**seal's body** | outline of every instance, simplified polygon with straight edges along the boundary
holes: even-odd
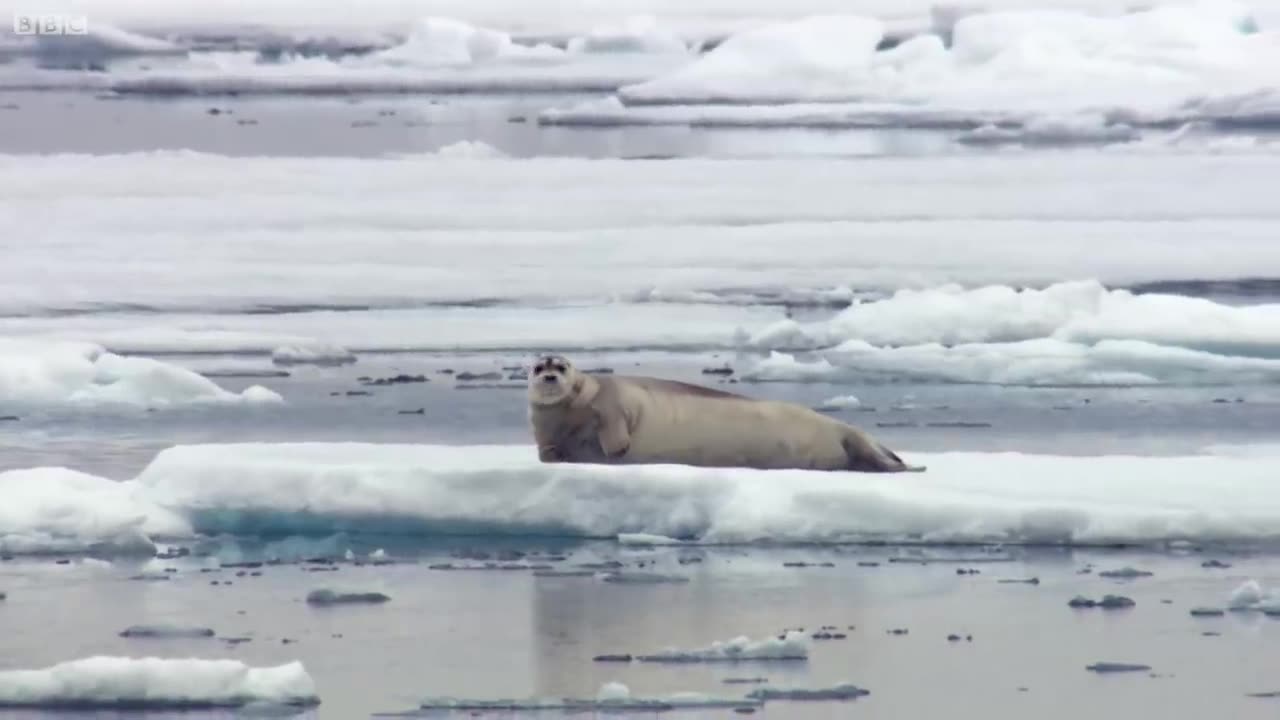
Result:
[[[625,464],[684,464],[693,466],[894,472],[915,470],[865,432],[800,405],[756,399],[690,384],[648,377],[592,375],[578,371],[563,357],[549,356],[538,360],[529,379],[530,419],[539,448],[539,457],[546,462]]]

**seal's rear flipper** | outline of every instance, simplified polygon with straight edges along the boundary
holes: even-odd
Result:
[[[905,466],[903,472],[925,472],[928,468],[925,466]]]

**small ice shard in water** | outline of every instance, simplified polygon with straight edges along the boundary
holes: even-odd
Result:
[[[1104,571],[1097,573],[1101,577],[1119,579],[1133,579],[1141,577],[1148,577],[1153,575],[1153,573],[1126,566],[1120,569]]]
[[[827,398],[817,405],[815,409],[820,410],[836,410],[853,408],[857,408],[861,406],[861,402],[856,396],[850,395],[843,395]]]
[[[684,541],[662,535],[643,533],[620,533],[617,537],[618,544],[629,546],[657,546],[680,545],[689,544]]]
[[[212,637],[216,634],[212,628],[158,624],[156,625],[133,625],[118,633],[120,637],[133,638],[189,638]]]
[[[558,710],[579,711],[604,710],[612,712],[627,710],[658,712],[686,708],[726,708],[759,707],[763,702],[752,699],[729,699],[712,697],[700,693],[686,692],[651,698],[634,697],[626,685],[616,682],[610,682],[603,685],[598,691],[595,698],[588,699],[570,698],[549,698],[478,700],[450,698],[429,698],[422,701],[418,707],[423,710],[489,711],[543,711]]]
[[[610,572],[600,578],[605,582],[619,584],[676,584],[689,582],[688,577],[642,572]]]
[[[1228,602],[1228,608],[1232,610],[1241,610],[1253,608],[1262,602],[1264,595],[1262,588],[1256,581],[1251,579],[1243,583],[1232,592]]]
[[[391,598],[387,595],[377,592],[342,592],[329,589],[318,589],[308,594],[305,601],[309,604],[325,606],[343,604],[374,604],[388,602]]]
[[[1068,606],[1074,608],[1092,608],[1096,607],[1106,609],[1118,609],[1132,607],[1137,604],[1129,597],[1109,594],[1103,596],[1102,600],[1095,600],[1081,596],[1077,596],[1068,602]]]
[[[1190,609],[1190,615],[1193,617],[1221,617],[1225,615],[1225,611],[1219,608],[1201,606]]]
[[[804,632],[792,631],[780,637],[770,637],[756,642],[743,635],[728,641],[718,641],[707,647],[688,650],[669,648],[661,652],[649,655],[640,655],[636,658],[643,662],[678,663],[752,661],[782,661],[807,660],[809,648]]]
[[[384,560],[388,558],[387,554],[384,549],[379,548],[370,553],[369,559],[377,561],[378,560]]]
[[[809,689],[793,688],[761,688],[748,693],[749,698],[765,701],[772,700],[807,701],[823,701],[856,699],[870,694],[870,692],[850,683],[842,683],[830,688]]]
[[[282,346],[275,349],[272,353],[272,363],[279,365],[292,365],[309,364],[325,366],[334,366],[355,363],[357,359],[355,355],[345,348],[335,345],[319,343],[314,344]]]
[[[1208,569],[1227,569],[1232,567],[1231,563],[1227,563],[1213,559],[1201,563],[1201,567]]]
[[[1143,664],[1139,664],[1108,662],[1100,662],[1086,666],[1087,670],[1098,673],[1109,673],[1150,671],[1151,667]]]

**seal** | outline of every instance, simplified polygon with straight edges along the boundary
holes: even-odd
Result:
[[[583,373],[561,354],[537,357],[528,381],[529,417],[541,462],[617,464],[682,464],[695,466],[875,472],[920,472],[926,468],[907,465],[900,457],[860,429],[797,404],[757,399],[683,382],[649,377]]]

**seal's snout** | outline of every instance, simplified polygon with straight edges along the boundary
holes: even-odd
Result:
[[[555,383],[558,381],[558,377],[553,374],[547,374],[542,377],[543,382],[548,383]]]

